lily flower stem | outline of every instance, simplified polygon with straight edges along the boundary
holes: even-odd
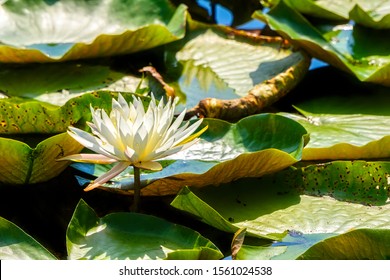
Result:
[[[140,168],[133,166],[134,174],[134,188],[133,205],[131,206],[131,210],[134,212],[139,212],[140,196],[141,189],[140,182]]]

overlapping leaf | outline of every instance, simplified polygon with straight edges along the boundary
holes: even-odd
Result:
[[[36,183],[46,181],[60,174],[69,164],[69,162],[57,162],[56,160],[64,156],[77,153],[81,151],[83,147],[65,132],[69,125],[74,125],[84,127],[86,121],[90,119],[90,105],[102,108],[109,109],[111,105],[112,98],[117,96],[116,92],[101,91],[87,94],[71,99],[64,105],[60,107],[41,102],[16,98],[10,98],[0,99],[0,106],[1,110],[0,133],[3,135],[0,138],[0,156],[2,160],[0,163],[0,182],[6,184],[21,184]],[[131,100],[133,95],[127,93],[124,98]],[[61,133],[53,136],[56,133]]]
[[[107,110],[111,109],[112,99],[117,96],[117,92],[105,91],[95,91],[97,92],[87,93],[70,99],[62,106],[56,106],[49,103],[15,97],[0,99],[0,134],[15,134],[38,133],[58,133],[66,131],[69,125],[85,127],[85,121],[90,120],[90,106],[97,107]],[[132,101],[132,94],[125,94],[125,98]]]
[[[86,1],[67,0],[63,1],[19,1],[9,0],[1,4],[0,9],[0,61],[9,63],[48,62],[80,59],[85,58],[131,53],[151,48],[177,40],[184,36],[186,20],[186,6],[179,6],[176,11],[169,1],[163,0],[128,0],[124,1],[114,0]]]
[[[271,187],[276,187],[279,185],[288,185],[299,191],[300,193],[317,196],[330,196],[339,200],[377,206],[384,205],[388,202],[390,195],[390,190],[389,186],[390,180],[390,163],[385,161],[375,161],[371,162],[363,161],[333,161],[325,163],[311,164],[300,167],[292,167],[277,173],[261,178],[261,183]]]
[[[304,234],[292,231],[281,241],[268,246],[259,246],[243,245],[237,255],[237,259],[255,260],[282,259],[286,260],[297,259],[322,260],[388,260],[390,255],[389,239],[390,237],[390,230],[386,229],[357,229],[335,236],[331,234]]]
[[[283,169],[297,162],[300,158],[302,150],[306,140],[306,131],[297,123],[287,118],[272,114],[260,114],[245,118],[235,124],[215,119],[204,119],[202,126],[208,125],[207,131],[202,135],[199,142],[186,150],[170,157],[168,161],[162,162],[165,166],[161,172],[141,174],[141,183],[145,186],[142,191],[144,195],[164,195],[175,194],[185,185],[200,187],[211,184],[217,185],[235,180],[244,177],[256,177]],[[126,192],[132,189],[133,185],[132,169],[131,167],[113,182],[103,187],[108,190]],[[76,164],[72,166],[97,177],[111,168],[97,165]],[[84,183],[88,182],[81,178],[79,182]]]
[[[273,6],[278,4],[279,2],[283,1],[289,6],[304,14],[326,19],[333,20],[346,20],[348,17],[348,13],[352,8],[356,2],[355,0],[351,1],[339,0],[334,1],[324,0],[303,0],[299,1],[287,0],[271,0],[267,1],[269,5]]]
[[[207,98],[228,99],[240,98],[247,95],[249,91],[259,84],[291,69],[299,68],[302,64],[306,65],[302,71],[293,75],[290,80],[284,80],[283,88],[291,89],[305,73],[308,67],[308,57],[280,38],[276,37],[255,36],[255,35],[220,26],[204,25],[194,21],[189,21],[189,29],[184,39],[168,46],[166,53],[167,76],[177,94],[182,97],[181,102],[186,108],[191,108],[198,104],[200,100]],[[284,92],[282,87],[277,90]],[[275,96],[279,95],[276,91]]]
[[[362,81],[372,82],[390,86],[388,77],[390,70],[390,57],[388,53],[389,44],[388,37],[390,31],[388,29],[382,30],[375,30],[363,27],[356,24],[348,23],[343,24],[328,22],[324,25],[309,22],[306,18],[295,9],[281,1],[266,14],[259,12],[254,14],[255,17],[267,22],[272,28],[284,36],[290,38],[306,50],[314,57],[318,58],[343,70],[353,74]]]
[[[83,147],[66,133],[62,133],[49,137],[36,145],[32,147],[24,142],[13,139],[0,137],[0,158],[2,159],[0,163],[0,183],[5,184],[31,184],[46,181],[60,174],[70,163],[64,162],[57,162],[56,160],[64,156],[80,152]],[[35,134],[34,140],[40,139]]]
[[[301,123],[307,130],[310,134],[310,143],[304,148],[303,157],[304,160],[338,159],[386,158],[390,156],[390,150],[388,149],[390,142],[390,128],[388,124],[390,120],[389,116],[364,115],[360,114],[346,115],[324,114],[313,114],[299,109],[303,116],[292,114],[282,113],[282,115],[287,116]]]
[[[160,259],[221,259],[223,256],[217,247],[207,239],[203,237],[198,233],[186,227],[170,223],[157,217],[134,213],[111,213],[100,219],[95,213],[85,202],[81,200],[78,205],[69,224],[66,236],[68,254],[68,258],[73,259],[148,259],[156,260]]]
[[[62,106],[69,100],[74,97],[97,90],[106,90],[126,92],[135,92],[137,88],[142,82],[140,78],[132,75],[111,70],[109,66],[103,65],[96,65],[84,62],[61,62],[63,63],[40,64],[12,65],[6,64],[0,65],[0,92],[6,97],[19,97],[27,99],[32,99],[49,103],[53,105]]]
[[[369,0],[364,1],[360,0],[353,8],[349,13],[349,17],[357,23],[371,28],[380,29],[390,29],[390,3],[387,1],[379,1],[381,0],[373,1],[367,1]]]
[[[314,196],[302,194],[300,190],[288,183],[281,184],[273,183],[273,180],[251,179],[246,179],[219,186],[218,188],[212,187],[197,189],[184,188],[172,202],[172,206],[192,214],[204,222],[222,230],[234,233],[241,228],[246,228],[249,236],[254,236],[287,242],[291,242],[296,245],[296,240],[285,240],[287,233],[300,236],[304,235],[305,239],[301,245],[300,254],[293,254],[297,257],[314,244],[326,238],[342,234],[351,230],[364,228],[390,230],[390,221],[389,217],[390,209],[389,204],[378,206],[370,206],[337,200],[328,196]],[[343,191],[352,195],[356,189],[346,187]],[[284,252],[286,248],[277,248],[277,256]],[[313,193],[319,188],[314,182],[311,189]]]
[[[331,0],[332,1],[326,0],[304,0],[300,1],[284,0],[287,5],[306,15],[331,20],[337,20],[339,21],[351,19],[357,23],[369,27],[378,29],[390,27],[390,6],[388,1],[376,0]],[[275,5],[281,0],[271,0],[269,4]]]
[[[37,241],[12,222],[0,217],[0,259],[5,260],[56,260],[55,256],[53,255]]]

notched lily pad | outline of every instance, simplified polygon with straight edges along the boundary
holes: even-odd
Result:
[[[159,260],[164,259],[219,259],[224,256],[213,243],[196,232],[186,227],[170,223],[162,219],[152,216],[135,213],[113,213],[100,218],[95,213],[82,199],[77,206],[72,218],[69,224],[66,235],[66,240],[69,259],[128,259],[132,260],[143,259]]]
[[[167,166],[160,172],[141,174],[141,184],[145,187],[141,190],[143,195],[168,195],[175,194],[185,185],[200,187],[212,184],[216,185],[228,182],[244,177],[256,177],[283,169],[297,162],[300,158],[303,147],[307,140],[306,130],[296,122],[284,117],[272,114],[260,114],[245,118],[234,124],[215,119],[204,119],[202,126],[208,125],[207,131],[200,136],[200,141],[186,150],[171,156],[162,163]],[[133,187],[132,167],[130,167],[112,182],[104,185],[103,189],[121,192],[127,194]],[[104,167],[97,165],[73,164],[75,168],[98,177],[109,170],[110,166]],[[81,183],[85,183],[89,180],[79,179]]]
[[[63,1],[23,1],[9,0],[0,5],[0,15],[2,19],[0,23],[0,61],[8,63],[51,62],[132,53],[162,45],[184,37],[187,13],[184,4],[175,9],[168,0],[130,0],[122,1],[118,0],[82,1],[71,0]]]
[[[0,163],[0,183],[5,184],[30,184],[47,181],[61,173],[69,164],[68,162],[57,162],[56,160],[61,157],[80,152],[84,148],[66,133],[62,133],[50,137],[38,143],[35,147],[14,139],[0,137],[0,158],[2,159]],[[38,135],[31,136],[35,142],[39,138]],[[24,138],[20,136],[18,138]]]

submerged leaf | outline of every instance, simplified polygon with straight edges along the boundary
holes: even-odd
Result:
[[[82,199],[78,205],[69,224],[66,236],[68,255],[69,259],[109,259],[113,260],[124,259],[150,259],[154,260],[163,259],[221,259],[223,256],[216,246],[198,233],[186,227],[170,223],[157,217],[134,213],[111,213],[99,219],[95,213]]]

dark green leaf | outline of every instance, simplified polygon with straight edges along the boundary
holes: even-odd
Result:
[[[101,218],[97,217],[95,213],[85,202],[81,200],[76,209],[68,227],[66,238],[67,242],[68,255],[70,259],[155,259],[197,259],[201,258],[218,259],[224,257],[215,245],[198,233],[190,229],[179,225],[173,224],[159,218],[142,214],[130,213],[117,213],[109,214]]]
[[[55,260],[56,258],[52,254],[33,238],[13,223],[1,217],[0,218],[0,259],[5,260]]]

